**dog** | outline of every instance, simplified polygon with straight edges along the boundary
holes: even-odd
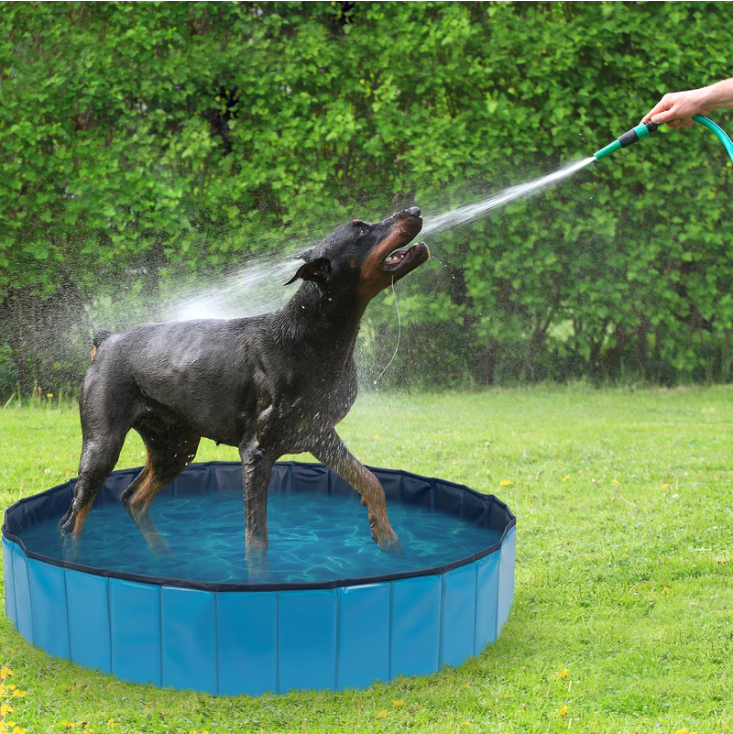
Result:
[[[150,506],[159,490],[171,483],[195,457],[201,437],[238,448],[242,462],[246,541],[245,555],[248,566],[266,564],[268,543],[267,498],[271,469],[281,455],[308,451],[360,493],[362,505],[367,507],[371,536],[382,552],[399,553],[402,547],[388,520],[384,491],[376,477],[351,454],[334,428],[346,416],[358,395],[354,350],[361,318],[373,297],[427,261],[431,254],[423,241],[407,247],[423,227],[420,210],[413,206],[374,224],[356,220],[340,227],[301,257],[304,262],[286,285],[302,279],[299,289],[282,309],[261,316],[229,320],[201,320],[140,326],[115,334],[102,329],[94,336],[92,362],[84,378],[80,396],[82,447],[78,479],[70,506],[59,526],[63,541],[77,544],[95,496],[114,467],[128,432],[135,428],[147,448],[146,466],[120,497],[154,554],[164,554],[169,548],[150,517]]]

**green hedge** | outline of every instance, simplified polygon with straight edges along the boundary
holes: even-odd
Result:
[[[150,303],[171,279],[226,270],[253,252],[276,252],[295,237],[317,236],[347,216],[377,217],[414,200],[428,213],[462,204],[590,154],[630,127],[666,91],[701,85],[729,76],[733,6],[725,3],[50,3],[0,3],[0,363],[0,392],[77,383],[96,313],[84,307],[92,298],[131,290]],[[713,134],[697,130],[664,132],[577,175],[566,184],[476,224],[429,239],[436,261],[400,285],[404,346],[389,379],[447,383],[578,377],[677,381],[730,379],[733,312],[730,201],[733,170]],[[370,314],[362,353],[383,365],[396,338],[394,313],[385,298]],[[731,113],[715,113],[714,118],[731,129]]]

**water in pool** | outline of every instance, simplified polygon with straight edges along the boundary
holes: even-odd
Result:
[[[394,557],[381,553],[370,537],[366,508],[361,508],[359,498],[296,493],[270,495],[268,506],[270,583],[317,582],[396,573],[443,565],[469,556],[498,541],[500,534],[484,528],[476,527],[460,519],[421,508],[395,503],[387,504],[390,522],[403,543],[404,556]],[[78,562],[91,566],[115,569],[123,572],[215,583],[247,583],[248,577],[244,556],[244,511],[241,491],[232,490],[181,498],[158,496],[152,507],[151,516],[171,547],[174,557],[157,559],[152,557],[142,536],[123,507],[115,501],[92,508],[85,525]],[[60,515],[23,530],[21,537],[28,550],[56,558],[63,558],[57,527]]]

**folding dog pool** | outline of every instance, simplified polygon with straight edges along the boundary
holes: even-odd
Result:
[[[372,469],[385,489],[390,520],[406,551],[399,557],[384,555],[370,538],[366,511],[354,489],[321,465],[279,462],[272,473],[268,506],[270,538],[269,569],[250,579],[244,559],[244,520],[239,463],[217,462],[191,465],[153,502],[152,518],[171,547],[171,555],[155,559],[118,499],[140,469],[114,471],[99,493],[87,520],[79,554],[73,562],[64,558],[56,526],[70,502],[76,479],[16,503],[6,511],[2,532],[7,615],[24,637],[53,655],[133,681],[226,695],[316,689],[366,688],[375,680],[434,673],[445,664],[458,665],[495,640],[508,617],[513,598],[515,549],[515,517],[503,502],[460,485],[394,470]]]

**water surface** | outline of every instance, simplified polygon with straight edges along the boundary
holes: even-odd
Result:
[[[370,537],[366,508],[362,508],[358,497],[326,496],[301,492],[290,494],[273,494],[268,501],[270,583],[319,582],[396,573],[443,565],[469,556],[499,541],[500,533],[475,526],[461,519],[414,506],[392,503],[387,506],[390,520],[404,547],[404,556],[394,557],[381,553]],[[169,577],[216,583],[247,583],[248,575],[244,557],[245,540],[243,499],[240,489],[184,497],[158,496],[151,509],[153,520],[172,548],[174,558],[153,558],[142,536],[121,504],[112,502],[91,509],[85,525],[78,562],[91,566],[138,574]],[[28,550],[56,558],[63,558],[57,527],[60,514],[24,530],[20,536]]]

